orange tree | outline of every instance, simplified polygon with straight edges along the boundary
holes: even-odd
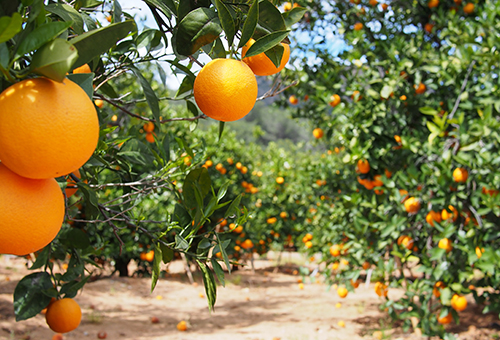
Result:
[[[39,0],[20,1],[14,0],[0,4],[0,63],[2,95],[1,128],[5,131],[0,145],[2,166],[27,178],[14,183],[21,191],[23,183],[58,180],[61,187],[71,186],[78,191],[70,197],[69,189],[65,198],[66,214],[58,213],[54,220],[65,220],[64,224],[50,227],[61,230],[53,242],[32,254],[34,272],[21,280],[14,291],[14,307],[17,321],[33,317],[49,304],[52,298],[73,298],[90,277],[87,264],[97,265],[101,257],[111,257],[131,251],[140,252],[146,248],[154,250],[152,266],[152,290],[158,280],[161,262],[171,262],[174,252],[182,252],[194,259],[202,271],[210,309],[215,304],[216,288],[213,271],[222,283],[223,272],[219,263],[211,254],[218,253],[229,268],[226,246],[211,222],[214,214],[242,224],[248,216],[239,199],[229,200],[225,198],[229,183],[213,186],[207,169],[199,166],[206,146],[198,139],[188,138],[199,119],[206,118],[193,101],[193,87],[196,77],[195,68],[204,66],[199,60],[203,53],[210,58],[237,57],[237,51],[252,38],[256,41],[246,52],[246,58],[265,53],[275,65],[279,65],[285,48],[280,44],[288,35],[293,24],[300,20],[304,10],[298,7],[284,14],[270,1],[235,2],[144,1],[157,24],[156,28],[141,27],[118,1],[79,0],[71,3]],[[0,217],[0,228],[32,228],[37,232],[20,234],[30,236],[23,241],[29,242],[45,228],[40,225],[30,226],[4,208]],[[165,65],[184,77],[177,93],[170,96],[158,81],[166,82]],[[64,120],[64,114],[77,114],[80,107],[93,119],[81,126],[72,119]],[[19,114],[20,142],[11,149],[15,125],[9,112]],[[52,261],[69,259],[67,269],[56,270]],[[12,188],[0,185],[0,195],[12,197]],[[37,112],[38,116],[22,116],[20,111]],[[3,247],[0,252],[14,254],[19,253]],[[175,101],[183,102],[186,108],[169,104]],[[110,239],[118,245],[109,251]],[[63,92],[55,89],[74,91],[74,95]],[[20,145],[28,150],[15,152]],[[98,117],[99,135],[95,131]],[[47,105],[53,105],[54,110],[47,110]],[[42,211],[37,219],[45,219]],[[93,133],[84,133],[83,126]]]
[[[484,312],[500,312],[498,261],[500,254],[498,243],[499,198],[497,192],[499,176],[496,168],[499,130],[498,77],[498,19],[500,8],[496,1],[427,0],[379,2],[364,1],[312,2],[301,29],[312,38],[295,42],[302,51],[302,68],[289,73],[303,82],[286,92],[294,99],[296,117],[308,118],[325,131],[322,139],[328,148],[343,148],[341,173],[344,179],[341,183],[327,183],[335,197],[335,211],[318,234],[322,236],[321,249],[329,265],[344,255],[349,264],[345,268],[335,266],[334,277],[352,290],[350,281],[366,274],[379,282],[376,288],[378,294],[386,297],[383,305],[394,319],[400,319],[410,328],[410,317],[416,317],[423,334],[452,338],[443,325],[458,320],[464,305],[456,306],[457,297],[469,295],[484,306]],[[394,301],[385,286],[406,288],[403,297]],[[341,185],[341,194],[336,194],[336,185]],[[327,275],[334,269],[328,265]],[[308,63],[313,55],[315,64]]]

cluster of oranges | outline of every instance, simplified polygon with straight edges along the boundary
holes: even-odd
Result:
[[[0,225],[3,235],[0,241],[0,253],[6,254],[25,255],[41,249],[53,240],[62,226],[65,208],[64,197],[55,178],[66,175],[78,170],[92,155],[97,145],[99,134],[99,124],[96,110],[92,101],[81,87],[67,79],[59,83],[44,77],[24,80],[9,87],[0,94],[0,190]],[[34,224],[32,216],[37,216]]]
[[[367,178],[363,178],[359,177],[357,178],[358,182],[366,188],[366,189],[371,190],[378,187],[382,187],[384,184],[382,180],[382,175],[378,174],[374,174],[373,179]],[[370,172],[371,168],[368,160],[364,159],[359,159],[356,168],[356,172],[361,174],[366,175]],[[393,174],[389,171],[385,169],[385,174],[387,178],[391,178]],[[378,195],[383,194],[384,190],[380,189],[375,189],[374,192]]]
[[[253,107],[257,99],[258,89],[256,75],[263,76],[273,75],[279,72],[284,68],[288,61],[290,56],[290,48],[288,44],[284,43],[280,44],[284,50],[280,64],[277,68],[272,61],[263,53],[253,56],[245,57],[248,50],[256,41],[251,38],[242,49],[242,61],[231,59],[224,59],[220,58],[212,60],[201,69],[195,80],[193,88],[193,92],[195,100],[198,106],[203,113],[213,119],[225,122],[238,120],[247,115]]]

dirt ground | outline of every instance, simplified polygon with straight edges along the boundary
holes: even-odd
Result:
[[[147,339],[198,340],[216,339],[221,340],[297,340],[374,339],[378,330],[383,339],[422,339],[417,334],[403,334],[378,308],[379,299],[374,292],[372,285],[361,284],[355,293],[351,293],[344,299],[339,298],[333,289],[329,290],[325,284],[308,279],[304,280],[304,289],[300,289],[297,281],[300,277],[288,273],[299,267],[295,264],[288,264],[277,269],[273,260],[259,260],[255,262],[256,271],[254,275],[249,268],[240,269],[227,277],[226,288],[219,287],[215,312],[209,313],[201,279],[195,275],[196,283],[190,284],[180,261],[176,261],[169,266],[169,273],[159,281],[154,293],[150,293],[150,278],[120,278],[116,276],[88,283],[76,299],[82,308],[83,318],[80,327],[74,331],[64,335],[64,339],[97,339],[98,332],[105,332],[108,339],[139,340]],[[54,333],[47,326],[43,315],[21,322],[15,323],[12,304],[12,295],[18,280],[27,273],[23,260],[4,257],[0,257],[0,339],[51,340]],[[500,339],[500,332],[496,328],[498,316],[492,315],[484,316],[480,314],[480,307],[471,305],[461,315],[461,324],[453,328],[461,340]],[[182,333],[175,328],[180,320],[188,322],[188,330]],[[158,323],[151,323],[152,316],[158,318]],[[343,321],[346,327],[339,327],[339,321]],[[390,294],[402,294],[391,289]],[[335,307],[339,301],[342,307]]]

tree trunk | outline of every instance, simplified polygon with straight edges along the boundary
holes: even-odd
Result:
[[[128,271],[128,265],[130,261],[130,259],[117,258],[119,259],[115,259],[115,269],[119,272],[119,276],[122,277],[127,277],[129,276]]]

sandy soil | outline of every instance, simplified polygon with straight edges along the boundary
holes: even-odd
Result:
[[[209,313],[201,279],[195,275],[196,281],[192,286],[183,272],[182,262],[176,261],[169,268],[169,274],[159,282],[154,292],[150,293],[150,278],[122,278],[114,277],[95,281],[86,285],[84,291],[76,297],[83,310],[83,319],[79,329],[64,335],[64,339],[97,339],[98,332],[106,332],[107,339],[140,340],[146,339],[199,340],[217,339],[222,340],[236,339],[249,340],[300,340],[373,339],[374,332],[381,331],[385,339],[421,339],[415,334],[403,334],[378,308],[378,298],[373,290],[373,284],[368,287],[364,284],[344,299],[340,299],[334,290],[328,290],[327,285],[307,279],[304,283],[304,289],[300,290],[297,280],[301,277],[288,274],[298,267],[292,264],[282,267],[276,272],[272,266],[274,262],[262,260],[256,262],[257,273],[253,274],[249,268],[239,270],[227,276],[226,288],[219,287],[215,312]],[[54,333],[47,327],[43,315],[21,322],[15,323],[12,305],[12,294],[18,281],[26,272],[22,259],[10,260],[3,257],[0,261],[0,339],[51,339]],[[468,340],[493,339],[500,334],[492,325],[499,317],[479,315],[479,308],[471,305],[461,317],[465,322],[452,330],[459,332],[460,339]],[[188,323],[188,332],[179,332],[175,325],[183,319]],[[160,321],[154,325],[151,321],[151,317],[157,317]],[[345,321],[345,327],[338,326],[339,321]],[[342,304],[339,309],[335,306],[338,302]],[[393,290],[390,294],[402,294]]]

